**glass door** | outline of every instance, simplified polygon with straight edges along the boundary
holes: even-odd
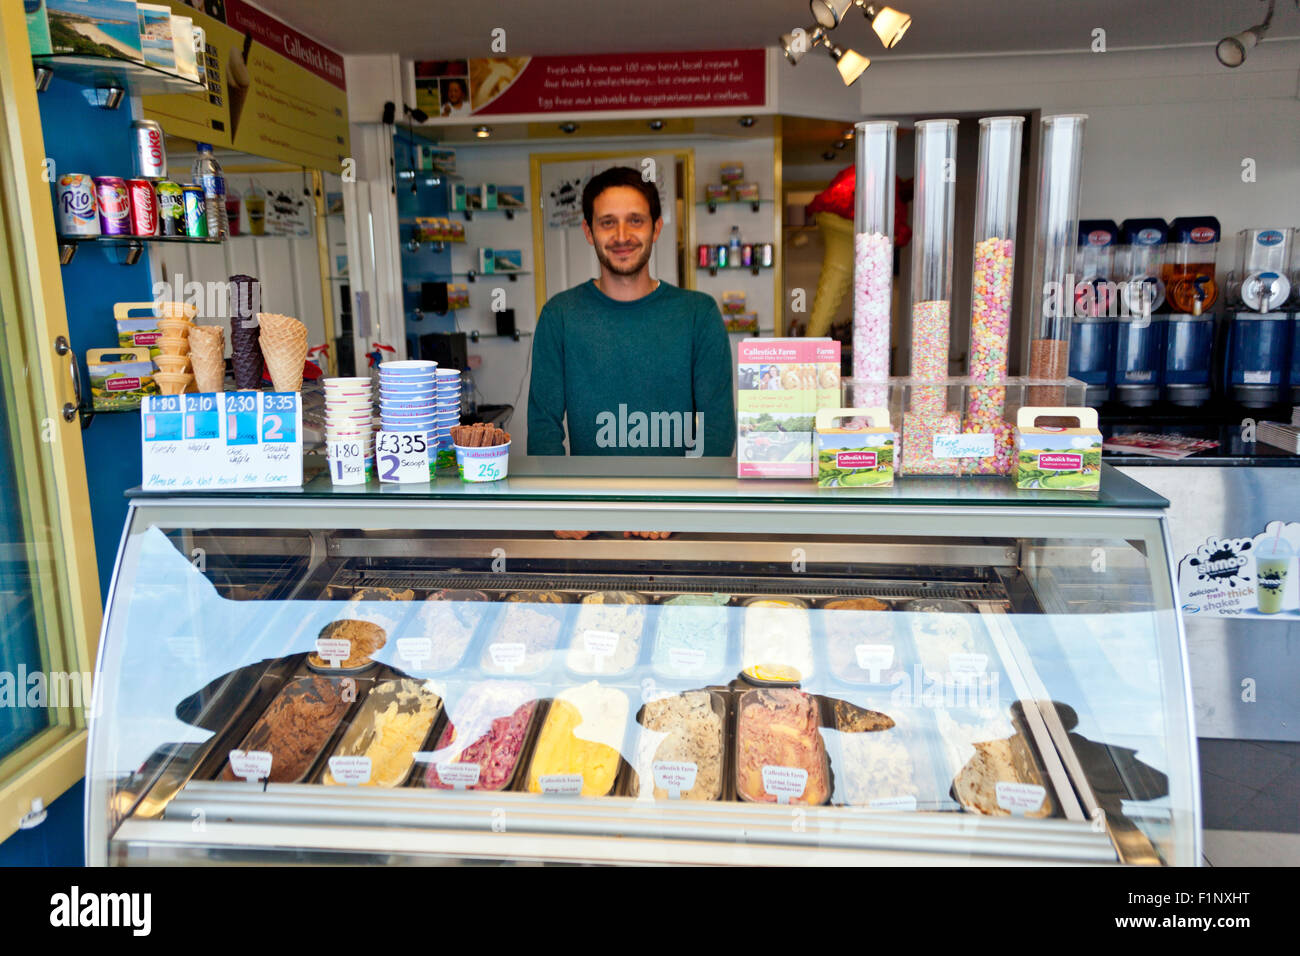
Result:
[[[78,409],[80,390],[74,380],[75,360],[68,343],[50,190],[22,5],[0,5],[0,216],[0,840],[41,819],[40,810],[83,776],[93,654],[101,617]]]

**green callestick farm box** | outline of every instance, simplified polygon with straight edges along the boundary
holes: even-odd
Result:
[[[884,408],[832,408],[819,410],[815,419],[819,487],[887,487],[894,483],[894,453],[897,446],[897,435],[891,427],[888,410]],[[850,419],[848,424],[834,424],[845,420]]]
[[[1017,488],[1089,491],[1099,491],[1102,442],[1096,410],[1091,408],[1049,407],[1022,407],[1018,412],[1015,436],[1016,465],[1013,473]],[[1078,424],[1074,427],[1039,424],[1043,419],[1072,420]]]

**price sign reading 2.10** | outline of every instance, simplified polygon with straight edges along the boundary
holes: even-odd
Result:
[[[376,439],[376,468],[381,482],[398,483],[424,483],[429,481],[429,459],[426,435],[421,432],[398,432],[380,431]]]
[[[184,431],[186,439],[218,439],[220,434],[220,412],[217,405],[216,395],[209,393],[202,394],[189,394],[182,396],[185,403],[185,418]]]
[[[261,437],[264,443],[277,442],[292,443],[296,441],[297,393],[264,393],[263,398]]]

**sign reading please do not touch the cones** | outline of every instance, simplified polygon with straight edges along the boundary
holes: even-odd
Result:
[[[197,393],[146,397],[141,404],[142,486],[144,490],[205,490],[239,488],[294,487],[303,484],[301,399],[297,392],[245,392]]]

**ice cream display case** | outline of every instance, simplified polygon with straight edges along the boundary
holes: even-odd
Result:
[[[371,490],[316,480],[289,492],[133,496],[115,570],[99,653],[87,775],[87,858],[92,864],[251,863],[432,863],[511,860],[608,863],[1031,863],[1193,865],[1200,860],[1197,776],[1184,641],[1174,599],[1163,499],[1108,467],[1099,493],[1021,492],[998,480],[926,479],[868,491],[732,479],[512,477],[496,487],[442,483]],[[585,538],[557,538],[554,529],[585,528]],[[672,534],[653,540],[625,533],[644,529]]]

